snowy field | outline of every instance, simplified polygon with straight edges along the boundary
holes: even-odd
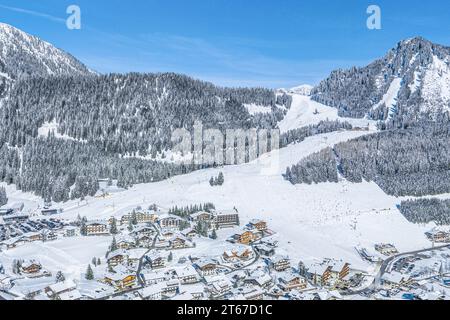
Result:
[[[335,132],[308,138],[303,142],[263,156],[253,163],[222,168],[204,170],[152,184],[137,185],[128,190],[112,194],[105,199],[89,198],[86,202],[70,201],[62,205],[64,211],[59,217],[73,220],[79,214],[90,219],[103,219],[124,214],[139,205],[143,207],[156,203],[164,208],[209,202],[214,203],[218,210],[228,210],[235,207],[239,210],[242,224],[253,218],[261,218],[267,220],[269,228],[277,232],[281,248],[285,249],[294,260],[330,258],[343,259],[352,263],[353,267],[367,270],[368,266],[361,260],[354,247],[359,245],[368,247],[380,242],[390,242],[397,246],[400,251],[408,251],[432,246],[423,234],[431,227],[410,224],[395,207],[401,200],[387,195],[374,183],[353,184],[346,181],[315,185],[293,185],[283,179],[282,175],[287,167],[298,162],[302,158],[329,146],[366,134],[368,132]],[[76,274],[83,270],[93,256],[103,256],[110,241],[106,238],[88,239],[62,240],[43,246],[38,244],[17,249],[2,254],[2,259],[38,255],[44,266],[49,263],[57,268],[70,268],[69,272]],[[14,202],[26,199],[26,210],[37,207],[41,202],[35,197],[12,191],[10,185],[7,190]],[[221,171],[225,174],[225,184],[220,187],[211,187],[208,182],[211,176],[216,176]],[[278,165],[270,170],[263,166],[268,159],[278,159]],[[207,252],[206,241],[199,251]]]
[[[311,100],[310,96],[306,96],[297,94],[292,94],[293,101],[291,107],[283,120],[279,123],[279,127],[282,133],[289,131],[289,130],[317,124],[322,121],[330,120],[331,121],[337,120],[346,121],[357,127],[366,127],[369,125],[372,129],[375,128],[376,122],[371,120],[363,119],[342,118],[338,116],[338,110],[335,108],[327,106]]]
[[[110,236],[104,236],[100,237],[84,237],[62,238],[55,241],[47,242],[33,242],[24,246],[20,246],[12,250],[8,250],[4,252],[0,252],[0,262],[11,272],[12,263],[14,259],[25,259],[36,260],[40,262],[45,270],[50,271],[54,277],[58,271],[62,271],[66,277],[77,280],[81,280],[81,274],[85,273],[87,265],[91,263],[93,256],[104,260],[105,254],[112,240]]]

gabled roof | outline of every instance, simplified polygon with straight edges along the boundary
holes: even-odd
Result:
[[[73,281],[73,280],[70,279],[63,282],[59,282],[55,284],[49,285],[49,289],[54,293],[57,294],[63,291],[72,290],[76,289],[76,285]]]

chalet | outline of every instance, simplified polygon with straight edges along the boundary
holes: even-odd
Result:
[[[294,289],[305,289],[307,286],[307,280],[299,275],[295,274],[291,272],[287,272],[282,274],[278,277],[278,282],[281,289],[285,291],[290,291]]]
[[[224,261],[229,262],[234,262],[247,261],[253,258],[254,254],[252,250],[248,248],[233,248],[235,249],[228,250],[223,253],[223,257]]]
[[[168,229],[178,229],[181,221],[182,219],[176,216],[169,214],[164,214],[158,217],[158,222],[161,228]]]
[[[152,236],[144,234],[140,235],[137,235],[135,239],[135,240],[139,242],[139,245],[137,246],[145,246],[149,244],[153,241],[154,238]]]
[[[434,229],[426,233],[427,238],[431,241],[437,243],[449,243],[450,241],[450,232],[442,230],[436,229]]]
[[[122,291],[133,287],[136,283],[136,275],[134,274],[126,275],[118,273],[116,274],[108,274],[102,281],[106,283],[113,286],[118,290]]]
[[[409,284],[410,280],[409,276],[401,273],[399,272],[395,272],[395,271],[391,273],[386,273],[382,276],[381,281],[381,282],[385,288],[394,289],[400,288],[404,286]]]
[[[6,246],[6,249],[12,249],[22,245],[29,242],[28,238],[23,236],[21,236],[19,237],[11,238],[2,242],[3,246]]]
[[[231,241],[233,241],[241,244],[248,245],[259,240],[261,238],[259,233],[255,233],[254,231],[250,230],[243,230],[242,232],[238,233],[233,236]]]
[[[143,288],[144,289],[139,290],[139,294],[143,299],[148,300],[160,300],[162,299],[162,295],[163,289],[166,285],[163,283],[159,283],[154,285]]]
[[[166,263],[167,258],[157,253],[152,253],[154,254],[148,255],[145,257],[146,261],[149,265],[151,269],[155,269],[164,268]]]
[[[331,266],[328,264],[323,262],[321,263],[316,263],[306,267],[306,275],[309,280],[315,285],[324,285],[328,283],[331,277]]]
[[[69,226],[65,228],[65,232],[64,236],[67,237],[75,237],[77,233],[78,229],[77,227],[73,226]]]
[[[172,249],[182,249],[192,247],[192,243],[189,240],[182,236],[175,236],[169,240],[170,245]]]
[[[213,214],[205,211],[199,211],[201,212],[197,212],[190,215],[189,220],[196,223],[201,222],[208,222],[212,221],[213,217]]]
[[[244,279],[244,283],[254,285],[259,287],[265,289],[272,287],[274,283],[272,277],[268,274],[264,272],[259,272],[257,273],[251,274],[250,276]]]
[[[21,272],[25,274],[36,274],[40,272],[42,268],[41,264],[39,262],[32,260],[24,262],[21,265]]]
[[[103,222],[91,221],[92,222],[87,222],[85,227],[86,231],[86,235],[89,236],[105,235],[109,234],[109,229],[107,224]]]
[[[394,245],[390,244],[376,244],[375,246],[375,250],[386,256],[392,256],[398,254],[398,250],[396,249]]]
[[[350,271],[350,265],[351,264],[340,261],[335,261],[331,266],[330,271],[332,275],[332,277],[338,280],[343,280],[349,275]]]
[[[196,237],[197,236],[198,236],[197,232],[194,229],[190,228],[185,230],[182,232],[182,235],[190,239],[192,239]]]
[[[206,260],[200,260],[195,262],[194,267],[203,277],[208,276],[215,275],[217,272],[217,263],[209,259],[204,259]]]
[[[198,274],[195,269],[195,268],[189,265],[189,266],[179,268],[175,269],[175,272],[181,284],[189,284],[196,283],[200,280],[198,278]]]
[[[59,300],[66,301],[70,301],[81,300],[83,297],[81,293],[77,290],[75,290],[77,289],[65,292],[58,294]]]
[[[180,288],[180,292],[182,289],[183,293],[182,291],[183,294],[188,294],[192,295],[194,301],[195,300],[199,300],[203,299],[205,295],[204,288],[203,284],[191,284],[188,286],[183,286]]]
[[[228,228],[232,227],[239,226],[240,222],[239,221],[239,215],[237,211],[233,210],[234,211],[216,213],[214,214],[212,224],[215,229],[219,229]]]
[[[131,249],[136,247],[136,245],[135,241],[132,237],[126,236],[121,236],[116,240],[117,246],[118,248],[126,250]]]
[[[133,231],[129,234],[131,235],[137,237],[135,236],[148,235],[153,235],[155,232],[154,228],[153,228],[149,226],[138,226],[133,229]]]
[[[157,216],[153,213],[145,212],[136,212],[134,215],[138,224],[143,223],[151,223],[155,222]],[[131,212],[130,214],[124,215],[121,217],[120,222],[123,225],[128,225],[130,220],[131,218],[132,220],[133,215]]]
[[[207,285],[207,289],[210,293],[213,298],[218,298],[224,295],[232,289],[232,284],[228,278],[224,276],[215,276],[213,277],[209,277],[206,279]]]
[[[169,249],[170,247],[170,242],[168,240],[164,239],[159,239],[159,240],[155,242],[155,248],[158,249]]]
[[[286,270],[290,268],[291,266],[289,257],[281,256],[277,255],[270,258],[269,259],[269,264],[271,267],[273,269],[278,272],[281,272]]]
[[[275,255],[275,248],[272,247],[264,244],[259,245],[259,244],[255,246],[255,250],[261,255],[263,256],[270,257]]]
[[[161,271],[163,270],[159,271],[154,271],[146,272],[142,273],[142,277],[144,278],[146,284],[148,285],[152,285],[170,280],[170,274],[165,271]]]
[[[178,279],[172,279],[164,283],[164,285],[162,288],[162,294],[165,295],[173,295],[179,292],[180,282]]]
[[[299,269],[303,270],[299,273],[306,276],[310,281],[316,285],[328,285],[337,284],[343,281],[348,278],[350,271],[350,264],[342,261],[337,261],[329,259],[326,259],[320,263],[316,263],[305,267],[303,263]]]
[[[57,240],[58,236],[56,233],[50,230],[43,230],[42,235],[42,240],[45,241],[52,241]]]
[[[144,255],[146,253],[147,249],[143,248],[137,248],[135,249],[131,249],[126,251],[128,255],[127,261],[129,266],[136,266]]]
[[[256,287],[245,287],[242,291],[241,293],[245,300],[254,301],[258,301],[263,300],[264,296],[264,291],[260,289],[262,288]]]
[[[170,230],[165,230],[160,233],[159,238],[160,239],[169,240],[174,237],[177,233],[174,232],[176,231],[168,229]]]
[[[28,233],[23,236],[30,242],[38,241],[42,241],[43,239],[42,234],[37,232],[32,232],[34,233]]]
[[[120,249],[114,251],[109,253],[107,258],[107,262],[109,266],[116,266],[120,264],[121,264],[128,259],[128,255],[126,250]]]
[[[62,294],[75,290],[76,290],[77,287],[75,283],[71,280],[66,280],[66,281],[53,284],[45,288],[45,292],[48,296],[50,298],[56,298]]]
[[[264,221],[259,219],[255,219],[250,221],[249,226],[251,229],[255,229],[262,232],[267,230],[267,223]]]

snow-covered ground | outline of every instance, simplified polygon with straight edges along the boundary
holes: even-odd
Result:
[[[102,237],[85,237],[61,238],[55,241],[47,242],[33,242],[29,244],[15,248],[14,250],[8,250],[4,252],[0,252],[0,261],[10,272],[14,259],[26,259],[39,261],[45,270],[51,272],[53,276],[59,271],[63,272],[67,278],[80,280],[82,274],[86,272],[87,265],[91,263],[93,256],[103,260],[110,244],[113,239],[107,235]]]
[[[420,226],[409,223],[395,207],[401,200],[386,195],[375,183],[352,184],[346,181],[315,185],[293,185],[283,179],[282,174],[288,166],[296,163],[301,159],[328,146],[360,136],[368,132],[335,132],[308,138],[304,142],[290,146],[279,151],[278,158],[276,152],[264,155],[260,160],[247,164],[199,171],[156,183],[137,185],[126,191],[112,194],[105,198],[90,198],[85,202],[70,201],[62,206],[64,210],[60,218],[74,219],[79,214],[90,219],[103,219],[127,213],[137,205],[146,206],[155,203],[165,208],[208,202],[214,203],[218,210],[238,209],[243,223],[254,218],[266,219],[271,229],[277,232],[281,248],[285,249],[294,260],[307,259],[333,258],[342,259],[352,263],[355,268],[368,269],[357,253],[354,246],[372,246],[380,242],[389,242],[397,246],[401,252],[429,247],[430,244],[423,234],[430,226]],[[64,251],[71,255],[70,248],[84,256],[74,258],[60,257],[60,249],[42,251],[49,260],[61,260],[61,268],[64,263],[74,264],[77,273],[94,256],[106,250],[107,238],[100,238],[100,243],[87,243],[79,242],[76,247],[63,242],[70,240],[61,240],[55,246],[68,246]],[[32,254],[41,254],[41,247],[28,247],[13,250],[7,255],[24,256]],[[220,187],[211,187],[208,182],[211,176],[215,176],[221,171],[225,174],[225,184]],[[278,165],[272,170],[264,170],[265,159],[278,159]],[[24,195],[27,200],[25,211],[32,205],[37,206],[40,200]],[[13,194],[15,202],[20,200],[19,191]]]
[[[433,61],[429,68],[425,73],[423,81],[422,95],[424,100],[421,110],[422,112],[437,111],[436,108],[442,108],[442,111],[449,111],[448,104],[450,100],[450,68],[448,59],[442,60],[438,57],[434,55],[433,57]]]
[[[254,104],[244,104],[244,106],[251,115],[252,115],[260,113],[271,113],[271,109],[272,110],[270,106],[265,106],[259,105],[252,103]]]
[[[384,104],[389,111],[388,112],[388,120],[392,119],[395,113],[397,105],[397,100],[399,92],[401,88],[402,82],[402,78],[394,78],[390,85],[389,89],[383,97],[381,101],[372,107],[375,111],[378,107]]]
[[[308,96],[297,94],[292,94],[293,100],[292,105],[284,119],[279,123],[279,127],[282,133],[294,129],[317,124],[322,121],[331,120],[329,121],[339,120],[343,122],[346,121],[357,127],[367,127],[369,124],[373,129],[376,124],[373,120],[361,119],[343,118],[338,116],[338,109],[324,105],[314,101]]]
[[[67,135],[58,133],[58,124],[55,119],[51,122],[46,122],[39,128],[38,129],[38,135],[40,136],[47,137],[49,133],[50,133],[54,134],[56,138],[61,139],[77,141],[82,142],[86,142],[83,140],[78,140],[74,138]]]

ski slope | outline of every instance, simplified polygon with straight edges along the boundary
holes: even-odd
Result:
[[[401,200],[386,195],[375,183],[353,184],[345,181],[315,185],[293,185],[283,179],[282,175],[287,167],[298,162],[302,158],[330,146],[368,133],[351,131],[330,133],[311,137],[302,142],[263,156],[252,163],[221,168],[203,170],[151,184],[137,185],[126,191],[112,194],[105,199],[90,198],[85,202],[70,201],[62,206],[64,210],[60,218],[74,219],[79,215],[92,219],[106,219],[112,216],[121,216],[139,205],[144,207],[154,203],[165,208],[208,202],[213,202],[218,210],[227,210],[235,207],[239,210],[242,224],[255,217],[267,220],[270,228],[276,232],[280,245],[295,261],[328,258],[343,259],[351,263],[355,268],[364,269],[369,267],[360,258],[354,248],[359,245],[368,247],[380,242],[393,243],[401,252],[429,247],[430,244],[423,234],[430,227],[410,224],[395,207]],[[215,176],[221,171],[225,174],[225,184],[220,187],[211,187],[208,182],[211,176]],[[266,164],[269,159],[275,160],[276,165],[269,170]],[[91,252],[90,245],[86,249],[86,255],[91,259],[97,252]],[[17,191],[14,195],[14,201],[21,200]],[[55,256],[60,255],[58,248],[55,248]],[[45,254],[52,256],[50,247]]]
[[[318,124],[319,122],[328,120],[333,121],[338,120],[343,122],[346,121],[357,127],[366,127],[369,125],[373,130],[376,125],[375,121],[364,119],[343,118],[338,116],[338,111],[336,108],[330,107],[314,101],[308,96],[297,94],[292,94],[293,99],[291,107],[283,120],[278,125],[282,134],[290,130],[312,125]]]

